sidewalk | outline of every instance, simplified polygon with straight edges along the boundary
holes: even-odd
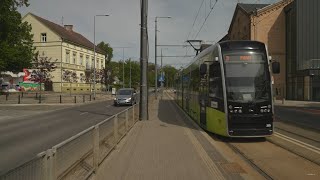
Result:
[[[149,103],[149,120],[138,122],[112,153],[99,167],[97,174],[93,179],[97,179],[102,180],[106,179],[123,180],[154,180],[152,179],[162,180],[181,179],[185,180],[226,179],[264,179],[223,143],[213,139],[189,119],[184,114],[173,102],[166,94],[161,101],[160,97],[152,103]]]
[[[275,100],[275,105],[278,106],[282,106],[299,107],[320,107],[320,102],[310,101],[300,101],[284,100],[285,101],[279,100]]]

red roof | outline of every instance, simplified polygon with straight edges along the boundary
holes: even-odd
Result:
[[[94,44],[86,38],[80,34],[72,30],[68,30],[65,28],[57,24],[42,18],[31,13],[29,13],[33,16],[38,20],[61,37],[63,41],[67,41],[76,45],[85,47],[93,51],[93,46]],[[96,45],[96,52],[103,54],[105,54],[105,52],[98,47]]]

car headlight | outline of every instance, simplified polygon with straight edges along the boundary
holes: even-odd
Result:
[[[129,101],[132,99],[130,98],[126,99]]]
[[[114,98],[114,101],[118,100],[116,99],[118,98]]]

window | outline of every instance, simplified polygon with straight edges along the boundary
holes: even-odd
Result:
[[[214,62],[214,63],[210,65],[209,70],[210,73],[209,78],[209,96],[213,98],[217,98],[222,99],[223,97],[222,88],[222,84],[221,71],[220,64],[216,62]]]
[[[45,33],[41,33],[41,42],[47,42],[47,34]]]
[[[77,53],[75,52],[73,52],[73,64],[77,64],[77,60],[76,59]]]
[[[103,60],[101,60],[101,69],[105,68],[104,67]]]
[[[89,56],[86,56],[86,68],[89,69],[90,69],[89,58]]]
[[[92,69],[93,68],[95,67],[94,62],[94,58],[92,58],[91,65]]]
[[[96,68],[99,69],[100,69],[99,62],[98,58],[96,61]]]
[[[66,63],[70,63],[70,51],[68,50],[66,50]]]
[[[80,54],[80,63],[79,61],[80,65],[83,65],[83,54]]]

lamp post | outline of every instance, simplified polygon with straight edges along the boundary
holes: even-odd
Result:
[[[93,71],[94,75],[94,82],[93,87],[94,85],[93,89],[94,87],[94,93],[93,98],[95,101],[96,97],[96,50],[95,35],[95,17],[98,16],[110,16],[108,15],[94,15],[94,73]]]
[[[157,30],[158,32],[157,27],[158,18],[172,18],[169,16],[165,17],[155,17],[155,97],[157,100],[157,81],[158,83],[157,77],[158,79],[157,74]]]

